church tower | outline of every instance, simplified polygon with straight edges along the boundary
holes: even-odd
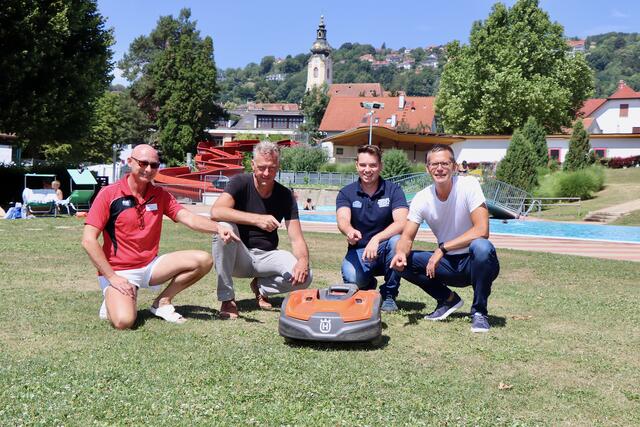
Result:
[[[326,39],[326,30],[323,16],[321,16],[319,25],[317,31],[317,38],[311,48],[311,56],[308,65],[308,69],[306,89],[307,91],[316,86],[320,86],[324,83],[331,86],[333,75],[333,67],[330,55],[332,49]]]

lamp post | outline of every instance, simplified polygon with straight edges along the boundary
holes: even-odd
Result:
[[[360,104],[362,108],[364,108],[368,109],[369,121],[369,136],[368,145],[371,145],[372,141],[372,118],[375,109],[383,109],[384,107],[384,103],[376,102],[361,102]]]

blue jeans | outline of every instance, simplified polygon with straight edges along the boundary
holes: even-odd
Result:
[[[463,287],[471,285],[474,291],[473,303],[471,309],[472,316],[476,311],[487,316],[487,301],[491,291],[492,282],[497,278],[500,268],[495,248],[489,240],[480,238],[471,242],[468,254],[446,255],[441,259],[436,269],[434,278],[428,278],[426,274],[426,266],[434,252],[418,251],[412,251],[407,260],[407,267],[400,273],[401,277],[417,285],[440,303],[446,301],[451,294],[451,290],[446,286]]]
[[[384,284],[379,288],[383,299],[389,296],[395,299],[398,295],[400,282],[400,275],[394,270],[389,267],[391,261],[395,254],[396,245],[401,235],[396,235],[379,243],[376,259],[371,261],[363,261],[362,257],[365,248],[349,249],[342,263],[342,275],[344,283],[355,283],[359,289],[375,289],[377,284],[375,277],[384,275]]]

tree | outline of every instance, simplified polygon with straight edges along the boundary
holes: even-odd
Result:
[[[546,133],[543,128],[537,122],[535,118],[530,116],[522,129],[522,134],[531,144],[535,152],[535,159],[531,159],[536,163],[536,166],[543,167],[547,167],[549,162],[548,147],[546,139]]]
[[[164,161],[170,164],[177,164],[183,161],[187,152],[195,146],[196,140],[204,136],[204,129],[222,115],[222,109],[214,103],[217,91],[216,82],[216,71],[213,55],[213,43],[210,37],[202,38],[196,27],[196,22],[190,20],[191,13],[189,9],[182,9],[177,19],[170,16],[161,17],[155,29],[146,37],[139,37],[131,44],[129,52],[119,64],[123,71],[123,75],[132,82],[132,95],[142,106],[151,120],[155,121],[158,130],[159,142]]]
[[[112,148],[114,144],[119,147],[128,144],[135,144],[144,142],[149,124],[144,114],[137,106],[127,92],[105,92],[97,102],[95,114],[90,135],[84,145],[85,160],[100,163],[108,161],[112,158]]]
[[[406,154],[403,150],[393,149],[384,152],[382,158],[383,168],[380,175],[385,178],[406,174],[411,172],[411,166]]]
[[[474,23],[471,32],[469,46],[462,46],[456,41],[447,46],[447,63],[441,78],[436,107],[446,132],[469,134],[508,134],[523,125],[529,116],[533,116],[547,131],[557,132],[564,126],[569,126],[575,114],[593,90],[593,75],[582,55],[570,56],[563,35],[563,28],[560,24],[551,22],[547,13],[540,9],[537,0],[518,0],[511,9],[500,3],[495,4],[487,20]]]
[[[93,111],[92,104],[108,87],[110,81],[112,33],[105,29],[105,20],[97,11],[96,0],[61,0],[54,2],[39,2],[16,0],[4,0],[0,9],[0,102],[0,128],[3,132],[16,133],[27,153],[33,156],[39,155],[43,143],[52,146],[65,145],[62,151],[71,156],[77,142],[88,134]]]
[[[328,89],[325,83],[324,85],[314,87],[307,91],[302,100],[301,106],[303,110],[305,118],[305,123],[302,129],[313,133],[317,133],[322,119],[325,113],[329,101],[329,97],[327,93]]]
[[[591,164],[589,155],[590,147],[588,135],[581,120],[578,120],[574,125],[572,135],[569,144],[569,149],[564,161],[563,170],[568,171],[572,171],[582,169],[587,167]]]
[[[519,188],[530,191],[537,185],[537,175],[534,149],[530,142],[525,138],[522,132],[518,128],[513,135],[505,156],[498,165],[496,173],[496,177],[500,180]]]
[[[328,157],[326,151],[318,147],[310,147],[303,145],[294,147],[288,148],[284,148],[281,150],[280,161],[281,169],[289,171],[306,171],[310,172],[314,171],[318,171],[323,164],[326,163]]]

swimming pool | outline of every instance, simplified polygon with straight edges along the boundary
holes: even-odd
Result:
[[[506,221],[491,219],[490,224],[491,233],[508,235],[549,237],[607,241],[626,243],[640,243],[640,227],[590,224],[586,224],[539,221],[528,221],[512,220]],[[301,221],[329,223],[336,223],[335,212],[335,207],[318,207],[317,211],[328,212],[321,214],[300,210]],[[427,224],[422,224],[420,229],[428,229]]]

